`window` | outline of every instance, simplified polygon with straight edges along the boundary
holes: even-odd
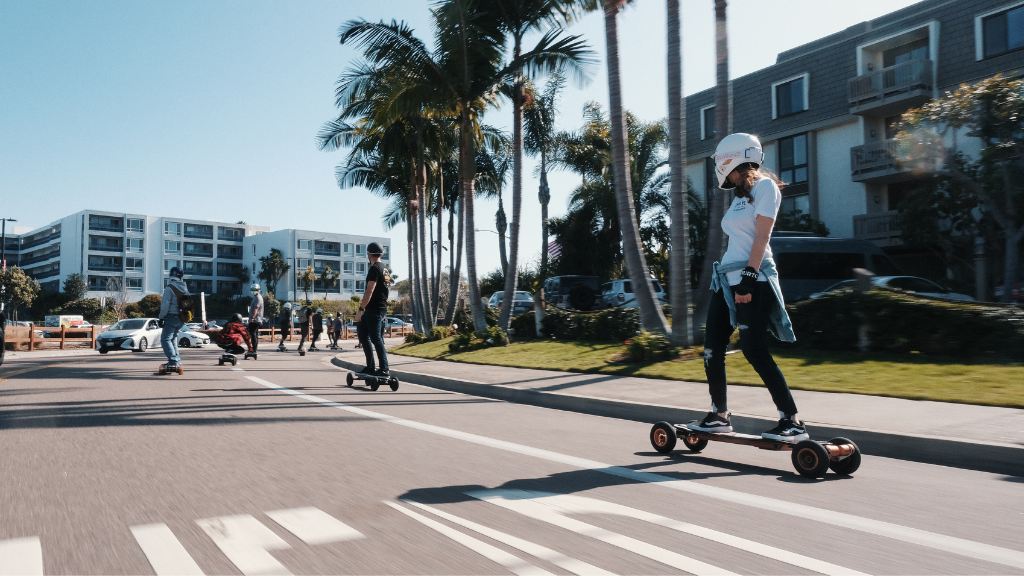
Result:
[[[135,252],[139,253],[143,252],[143,239],[139,238],[130,238],[126,240],[127,246],[127,252]]]
[[[309,250],[310,248],[310,240],[298,240],[298,249],[301,250]]]
[[[355,289],[358,293],[359,292],[365,291],[365,281],[361,280],[356,280],[355,283]]]
[[[130,257],[125,259],[125,266],[126,270],[131,271],[135,271],[139,272],[143,271],[143,258],[134,258]]]
[[[922,278],[912,277],[903,277],[890,280],[887,285],[891,287],[907,291],[927,293],[946,293],[947,290],[935,283]]]
[[[383,246],[383,253],[381,257],[382,260],[389,260],[389,246]]]
[[[165,222],[165,234],[175,236],[181,236],[182,232],[182,224],[177,222]]]
[[[126,287],[130,290],[137,291],[141,291],[143,287],[142,285],[143,279],[139,277],[127,277],[125,280]]]
[[[773,114],[773,119],[785,117],[808,109],[807,100],[809,74],[804,75],[772,84]]]
[[[342,282],[342,286],[343,290],[348,291],[352,291],[353,289],[353,280],[343,280]]]
[[[164,270],[169,272],[171,268],[176,267],[181,267],[181,260],[165,259],[164,262]]]
[[[354,244],[350,243],[345,243],[344,246],[344,254],[350,256],[354,255]]]
[[[144,219],[128,219],[127,224],[128,232],[135,232],[140,233],[144,232]]]
[[[297,271],[301,272],[305,270],[311,263],[310,259],[297,259]]]
[[[367,270],[367,263],[365,262],[360,262],[356,263],[356,272],[360,274],[365,274]]]
[[[253,255],[255,256],[257,252],[256,251],[257,249],[255,244],[253,244],[252,247]],[[255,270],[255,265],[254,268]]]
[[[705,177],[704,203],[705,207],[709,206],[717,188],[717,178],[715,170],[715,162],[713,157],[709,157],[704,160]]]
[[[929,58],[929,38],[925,37],[915,41],[892,48],[883,51],[883,67],[888,68],[912,60]]]
[[[789,212],[797,209],[804,214],[810,214],[809,201],[807,138],[807,134],[802,134],[779,140],[779,176],[787,185],[783,187],[783,198],[780,212]]]
[[[976,35],[981,37],[977,39],[976,54],[978,60],[997,56],[1024,47],[1024,6],[1019,6],[994,14],[982,16],[976,19]]]
[[[701,131],[701,139],[704,140],[714,138],[716,135],[716,126],[715,122],[716,118],[716,107],[712,105],[700,109]]]
[[[181,253],[181,242],[175,241],[165,241],[165,253]]]
[[[343,272],[347,274],[352,274],[354,269],[354,263],[351,261],[347,261],[343,262]]]
[[[366,245],[358,244],[360,245],[356,245],[356,255],[359,256],[365,256],[366,252]]]

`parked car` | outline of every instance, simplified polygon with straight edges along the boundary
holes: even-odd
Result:
[[[601,288],[601,297],[602,307],[607,308],[619,307],[626,308],[634,308],[638,306],[632,286],[631,281],[627,279],[618,279],[604,284]],[[655,296],[660,304],[666,304],[666,294],[658,280],[652,278],[651,283],[655,293]]]
[[[136,318],[119,321],[97,336],[96,348],[102,355],[112,350],[130,350],[140,352],[144,352],[153,345],[159,346],[161,331],[156,318]]]
[[[194,331],[183,329],[179,332],[179,347],[198,347],[210,344],[210,339],[207,335]]]
[[[400,328],[406,326],[407,324],[406,322],[396,317],[386,317],[387,326],[394,328]]]
[[[927,279],[913,276],[876,276],[871,279],[874,285],[895,288],[920,295],[956,301],[975,301],[975,298],[968,295],[953,292],[949,289]],[[857,280],[847,280],[829,287],[821,292],[810,295],[810,298],[817,298],[828,292],[848,287],[852,287],[856,284]]]
[[[546,301],[560,308],[569,308],[586,311],[592,309],[600,304],[600,285],[598,276],[567,275],[548,278],[545,282],[544,287],[545,292],[544,296]]]
[[[89,337],[93,324],[85,321],[80,322],[82,323],[66,328],[65,333],[65,338],[82,338]],[[43,332],[43,336],[49,338],[60,338],[61,334],[59,331],[49,331]],[[77,331],[72,331],[73,328]]]
[[[357,334],[357,323],[353,321],[350,321],[344,325],[347,329],[350,336]]]
[[[533,306],[533,296],[530,292],[522,291],[517,291],[513,303],[512,317],[532,310]],[[504,291],[496,291],[490,298],[487,306],[499,308],[502,306],[504,298]]]
[[[818,293],[839,282],[854,279],[853,268],[864,268],[880,276],[894,276],[903,274],[898,266],[877,246],[869,241],[852,239],[828,238],[812,236],[787,236],[783,232],[771,237],[770,245],[778,270],[780,285],[785,301],[789,303],[809,298],[811,294]]]

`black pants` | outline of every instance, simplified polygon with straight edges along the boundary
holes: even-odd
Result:
[[[310,334],[310,325],[307,321],[307,323],[300,323],[300,339],[299,350],[303,349],[306,340]]]
[[[311,343],[311,348],[316,347],[316,343],[319,339],[322,332],[323,331],[319,331],[315,330],[312,332]]]
[[[233,343],[223,347],[224,351],[231,354],[243,354],[247,351],[245,350],[246,349],[235,343]]]
[[[769,316],[775,303],[775,297],[771,287],[767,282],[757,282],[750,302],[736,305],[736,319],[740,333],[740,347],[745,357],[761,378],[768,389],[778,410],[786,416],[793,416],[797,414],[796,406],[784,377],[768,350],[767,341]],[[721,290],[712,295],[706,323],[704,362],[714,412],[727,412],[727,383],[725,365],[725,353],[734,328],[730,322],[730,312]]]
[[[366,366],[374,368],[374,349],[375,349],[380,368],[388,371],[388,363],[382,335],[385,316],[385,310],[368,310],[363,313],[357,329],[358,339],[363,348],[366,359]]]
[[[258,348],[259,336],[259,331],[261,326],[261,322],[250,322],[248,326],[248,330],[250,334],[250,339],[252,347],[253,352],[256,352]]]

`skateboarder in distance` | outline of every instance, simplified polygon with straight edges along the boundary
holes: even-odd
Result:
[[[258,348],[259,333],[264,317],[264,302],[260,292],[260,288],[258,283],[251,283],[251,291],[253,296],[249,308],[249,319],[248,330],[250,335],[252,352],[256,352]]]
[[[281,338],[278,348],[279,351],[286,351],[284,340],[291,335],[293,326],[292,313],[292,305],[290,302],[286,302],[279,316],[279,326]]]
[[[383,251],[378,243],[374,242],[367,245],[367,256],[371,264],[367,273],[365,292],[359,304],[359,310],[356,315],[357,335],[366,357],[366,365],[358,374],[368,376],[389,377],[387,356],[382,336],[382,330],[386,315],[391,278],[390,271],[380,262]],[[380,368],[375,370],[374,355],[375,351]]]
[[[309,300],[305,300],[305,306],[298,311],[298,320],[300,327],[300,343],[298,349],[300,352],[304,351],[305,340],[310,337],[310,322],[313,312],[311,305],[313,303]]]
[[[323,322],[322,309],[318,307],[311,317],[310,325],[311,333],[311,338],[310,351],[319,351],[316,345],[323,331]]]

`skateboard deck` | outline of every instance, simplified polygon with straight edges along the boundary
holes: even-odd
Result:
[[[237,364],[237,357],[232,354],[222,354],[218,361],[218,365],[223,365],[226,363],[231,363],[233,366]]]
[[[399,387],[399,380],[393,376],[388,378],[378,377],[370,377],[357,374],[353,372],[349,372],[346,377],[347,386],[352,387],[355,380],[365,380],[372,391],[376,391],[381,385],[388,385],[392,391],[396,391]]]
[[[162,375],[176,373],[179,375],[183,375],[183,368],[179,365],[176,369],[168,371],[165,365],[160,365],[157,374]]]

